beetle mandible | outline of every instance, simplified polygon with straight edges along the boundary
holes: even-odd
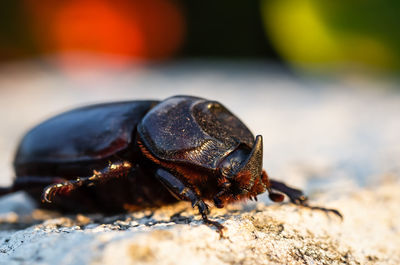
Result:
[[[17,150],[14,162],[16,177],[11,187],[1,188],[0,193],[4,194],[24,190],[35,199],[44,203],[40,206],[70,212],[97,212],[112,213],[160,206],[181,200],[190,201],[193,207],[197,207],[205,223],[215,226],[220,230],[224,227],[217,222],[208,219],[209,208],[204,201],[212,201],[216,207],[222,208],[225,204],[246,199],[257,199],[257,195],[268,192],[270,200],[281,203],[286,193],[291,202],[317,209],[332,211],[341,216],[336,210],[308,206],[306,197],[300,190],[289,187],[283,183],[270,179],[262,168],[263,152],[262,135],[254,136],[244,124],[220,103],[192,96],[174,96],[161,101],[133,101],[109,103],[89,106],[76,109],[63,113],[48,120],[31,129],[23,138]]]

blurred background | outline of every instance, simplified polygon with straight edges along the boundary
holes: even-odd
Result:
[[[59,67],[72,68],[82,64],[83,56],[87,64],[94,59],[89,57],[102,57],[117,67],[126,67],[133,63],[155,61],[172,61],[184,58],[231,59],[249,59],[266,60],[287,66],[296,70],[322,72],[373,71],[377,73],[389,73],[398,72],[400,65],[400,22],[398,18],[400,3],[390,0],[384,2],[371,0],[361,1],[352,0],[328,2],[313,0],[294,0],[222,1],[153,0],[142,1],[132,0],[68,0],[52,1],[17,0],[13,1],[2,1],[0,8],[0,61],[4,62],[49,56],[56,56],[54,63]]]
[[[315,0],[261,0],[249,1],[127,0],[14,0],[0,2],[0,109],[2,116],[0,135],[0,183],[9,184],[13,176],[11,164],[15,147],[25,131],[44,119],[69,108],[95,102],[149,98],[162,99],[175,94],[190,94],[219,100],[240,117],[255,133],[264,135],[265,166],[274,177],[290,179],[299,186],[309,185],[303,179],[323,178],[325,183],[342,180],[341,188],[375,182],[378,175],[393,176],[399,172],[400,99],[397,80],[400,67],[400,1],[352,0],[321,1]]]

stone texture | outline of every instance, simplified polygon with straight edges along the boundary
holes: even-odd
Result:
[[[59,216],[55,213],[34,209],[29,218],[25,214],[25,229],[12,230],[20,227],[22,219],[2,219],[2,225],[8,224],[7,229],[0,232],[0,264],[7,264],[172,264],[400,264],[400,228],[399,193],[400,183],[390,183],[371,190],[361,190],[328,202],[321,198],[313,203],[337,209],[345,216],[343,220],[332,214],[287,204],[280,204],[267,205],[263,203],[236,204],[223,209],[214,209],[210,217],[226,225],[223,238],[214,229],[203,224],[187,203],[179,203],[175,205],[117,216],[107,217],[99,215],[89,215]]]

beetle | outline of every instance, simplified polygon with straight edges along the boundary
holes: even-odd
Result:
[[[269,178],[262,166],[263,154],[262,135],[254,136],[241,120],[234,115],[219,102],[191,96],[174,96],[161,101],[131,101],[100,104],[77,108],[49,119],[33,128],[24,136],[17,149],[14,161],[16,177],[11,187],[1,189],[1,194],[24,190],[45,207],[65,212],[94,212],[113,213],[161,206],[182,200],[191,202],[192,207],[197,207],[205,223],[217,227],[219,231],[224,227],[217,222],[208,219],[209,208],[205,201],[212,201],[216,207],[222,208],[225,204],[247,199],[257,199],[257,195],[268,192],[270,199],[275,202],[282,202],[286,193],[291,202],[300,205],[308,206],[307,199],[301,191]],[[309,207],[331,211],[340,215],[338,211],[317,207]]]

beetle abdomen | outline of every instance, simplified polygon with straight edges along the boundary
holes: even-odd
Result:
[[[132,140],[132,135],[135,131],[137,125],[143,117],[158,101],[131,101],[129,102],[122,102],[94,105],[77,109],[63,113],[48,120],[31,129],[25,136],[18,147],[14,163],[15,168],[18,173],[18,168],[26,164],[35,164],[48,163],[52,164],[71,163],[77,163],[85,161],[91,161],[108,157],[126,148]]]

